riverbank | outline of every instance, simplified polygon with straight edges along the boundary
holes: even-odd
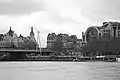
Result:
[[[63,56],[59,57],[49,57],[45,56],[47,57],[31,57],[23,59],[19,59],[15,60],[14,59],[8,60],[0,60],[3,61],[57,61],[70,62],[68,61],[73,62],[84,62],[89,61],[87,62],[94,61],[99,61],[112,62],[117,62],[118,60],[118,58],[114,57],[71,57],[73,56],[69,57],[71,56],[67,57],[69,56],[64,57],[66,56],[62,57]]]

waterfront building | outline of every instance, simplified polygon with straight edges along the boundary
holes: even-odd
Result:
[[[77,39],[76,46],[76,48],[82,48],[83,46],[82,39]]]
[[[14,35],[15,37],[14,33],[15,34],[13,30],[12,32],[11,26],[9,30],[6,34],[3,34],[2,41],[0,41],[0,47],[11,47],[12,43],[13,45],[13,39],[15,38]]]
[[[63,43],[63,44],[65,48],[68,38],[69,40],[69,35],[67,34],[63,34],[61,33],[57,35],[58,34],[53,33],[49,33],[47,37],[47,48],[52,49],[52,48],[54,44],[58,39]]]
[[[11,47],[23,48],[23,46],[27,44],[25,43],[31,41],[36,44],[36,41],[34,36],[33,27],[31,27],[31,29],[30,36],[26,37],[24,37],[20,34],[19,38],[18,36],[11,28],[10,26],[10,30],[5,34],[0,34],[0,47],[8,47],[6,48]]]
[[[47,48],[52,49],[53,47],[53,46],[58,39],[63,43],[63,47],[61,48],[66,49],[74,49],[75,47],[79,48],[77,47],[81,48],[82,44],[82,40],[81,39],[77,39],[77,36],[76,35],[72,35],[70,36],[67,34],[63,34],[61,33],[57,35],[58,34],[53,33],[49,33],[47,37]]]
[[[57,35],[54,33],[49,33],[47,37],[47,48],[50,49],[52,48],[57,39]]]
[[[69,35],[67,34],[61,34],[62,39],[61,37],[63,43],[66,43],[69,38]],[[59,35],[59,34],[58,33],[58,35]]]
[[[85,35],[84,39],[86,42],[91,41],[98,39],[104,40],[108,40],[108,41],[112,39],[113,38],[120,37],[120,23],[118,22],[103,22],[103,25],[101,26],[95,26],[89,27],[85,33]]]

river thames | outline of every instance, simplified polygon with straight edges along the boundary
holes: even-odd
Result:
[[[0,62],[0,80],[119,80],[120,78],[120,62]]]

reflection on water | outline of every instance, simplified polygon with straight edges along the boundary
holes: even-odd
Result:
[[[118,62],[1,62],[0,65],[0,80],[119,80],[120,78],[120,63]]]

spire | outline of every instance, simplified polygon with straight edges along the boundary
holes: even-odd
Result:
[[[31,28],[31,32],[33,32],[33,25]]]
[[[11,26],[10,25],[10,29],[7,34],[12,37],[14,33],[15,32],[11,30]]]
[[[11,25],[10,27],[10,32],[11,30]]]
[[[19,37],[23,38],[23,37],[20,33]]]
[[[9,31],[10,32],[12,32],[11,25]]]
[[[32,25],[31,29],[30,36],[34,36],[33,27]]]
[[[35,39],[33,30],[33,26],[32,25],[30,35],[30,39],[35,42]]]

